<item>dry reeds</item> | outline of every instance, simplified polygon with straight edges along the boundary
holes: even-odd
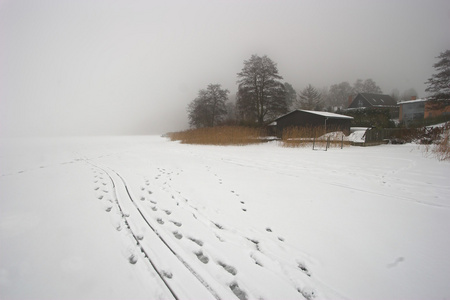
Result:
[[[182,143],[191,144],[214,145],[245,145],[263,142],[262,136],[265,136],[264,129],[238,126],[221,126],[219,127],[213,127],[193,129],[180,132],[170,133],[169,136],[172,141],[179,141]]]
[[[447,122],[443,128],[443,132],[441,138],[438,143],[435,144],[432,150],[432,151],[438,160],[450,160],[450,122]]]
[[[282,147],[309,147],[320,148],[341,147],[344,145],[348,145],[348,141],[344,141],[344,134],[340,131],[336,131],[327,133],[324,127],[290,127],[284,129],[282,135]]]

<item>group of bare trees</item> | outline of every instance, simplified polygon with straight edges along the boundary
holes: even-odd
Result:
[[[191,127],[210,127],[224,122],[225,117],[237,119],[241,122],[254,123],[261,125],[268,119],[273,118],[288,111],[294,99],[295,92],[291,86],[282,82],[282,78],[279,74],[276,64],[266,56],[262,56],[252,55],[250,59],[245,61],[242,71],[237,74],[238,78],[238,91],[236,97],[236,103],[234,109],[226,104],[228,97],[228,90],[222,89],[220,84],[211,84],[205,89],[200,90],[196,99],[191,102],[188,107],[189,120]]]
[[[227,102],[229,91],[222,88],[220,84],[209,84],[206,89],[202,89],[198,92],[198,96],[188,105],[188,111],[189,123],[191,127],[210,127],[226,123],[239,123],[263,125],[267,121],[287,112],[292,109],[321,110],[334,111],[347,107],[349,103],[349,97],[362,93],[372,93],[381,94],[383,90],[371,79],[357,79],[352,86],[346,81],[332,85],[328,88],[319,89],[309,84],[298,93],[290,84],[282,81],[282,77],[279,73],[276,63],[266,56],[252,55],[250,59],[244,61],[244,66],[237,76],[238,90],[236,96],[236,103]],[[432,93],[435,98],[443,98],[450,99],[450,50],[446,50],[439,57],[440,61],[434,65],[438,73],[433,75],[427,82],[429,86],[426,91]],[[400,94],[398,90],[393,90],[391,95],[396,101],[407,100],[418,95],[416,91],[411,88]]]

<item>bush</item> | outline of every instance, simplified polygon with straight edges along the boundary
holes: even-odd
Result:
[[[441,139],[436,142],[433,146],[432,151],[439,161],[440,160],[450,160],[450,122],[447,122],[442,128],[442,130]]]

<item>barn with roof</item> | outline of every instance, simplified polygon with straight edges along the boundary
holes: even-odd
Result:
[[[334,131],[342,131],[348,135],[350,131],[350,124],[353,119],[353,117],[343,115],[334,113],[319,111],[299,110],[295,110],[279,117],[269,124],[269,129],[271,133],[277,136],[281,136],[284,129],[291,127],[320,127],[325,128],[327,132]]]
[[[398,118],[399,111],[399,107],[397,103],[391,96],[382,94],[364,93],[359,93],[354,99],[350,99],[348,109],[388,109],[390,112],[392,118]]]

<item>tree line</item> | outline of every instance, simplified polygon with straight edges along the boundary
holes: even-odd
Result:
[[[220,84],[210,84],[204,89],[199,90],[198,95],[188,106],[189,125],[194,128],[211,127],[224,124],[254,125],[261,126],[266,122],[273,119],[294,109],[336,111],[347,107],[349,103],[349,97],[362,93],[370,93],[383,94],[381,89],[372,78],[364,80],[360,79],[356,80],[353,85],[346,81],[332,85],[328,88],[319,89],[309,84],[304,89],[297,93],[291,84],[282,81],[283,77],[279,73],[276,63],[266,56],[251,55],[250,59],[244,61],[244,65],[242,69],[237,75],[238,90],[236,94],[236,102],[232,103],[228,101],[229,90],[222,88]],[[435,75],[426,82],[429,86],[426,91],[438,94],[444,89],[449,88],[447,75],[447,83],[442,83],[441,77]],[[413,89],[408,89],[401,94],[396,90],[392,91],[391,96],[398,101],[410,99],[417,96],[417,92]],[[447,68],[450,60],[450,49],[438,56],[442,60],[447,59]],[[433,65],[438,70],[443,69],[444,61]],[[443,84],[443,88],[437,84]]]

